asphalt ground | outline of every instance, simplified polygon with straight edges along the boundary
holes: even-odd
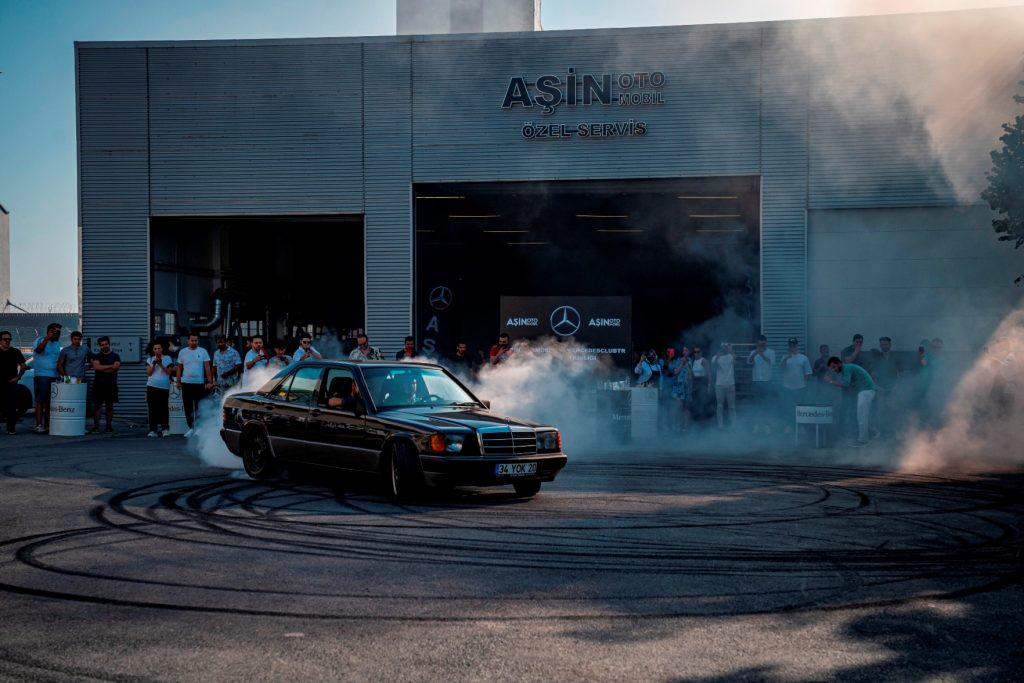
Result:
[[[1023,470],[968,476],[913,476],[848,464],[837,450],[720,455],[619,450],[572,454],[566,471],[532,500],[517,499],[509,489],[462,490],[400,505],[382,498],[373,480],[292,471],[279,483],[252,482],[239,472],[205,466],[186,453],[182,437],[148,439],[136,431],[66,439],[25,433],[0,438],[0,681],[304,681],[309,680],[456,681],[1007,681],[1024,679],[1024,521]]]

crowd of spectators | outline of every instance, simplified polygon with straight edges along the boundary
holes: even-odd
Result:
[[[109,337],[103,335],[97,339],[98,350],[94,351],[84,346],[82,333],[76,330],[70,333],[70,343],[63,348],[59,342],[63,328],[59,323],[49,323],[44,334],[35,339],[28,360],[20,350],[11,346],[12,334],[8,331],[0,331],[0,407],[3,411],[7,435],[17,435],[17,425],[28,408],[34,409],[34,431],[41,434],[49,432],[51,392],[53,383],[90,384],[93,407],[93,434],[100,431],[101,415],[105,416],[105,432],[114,432],[112,425],[114,406],[118,399],[117,375],[121,365],[121,357],[112,349]],[[21,384],[22,378],[28,371],[31,359],[32,391]]]
[[[758,336],[751,350],[738,357],[731,343],[722,343],[708,362],[699,346],[666,349],[661,357],[654,348],[641,354],[633,369],[637,386],[659,389],[662,431],[688,431],[693,424],[713,421],[720,430],[738,429],[737,412],[751,435],[790,434],[797,427],[796,406],[830,406],[837,431],[850,439],[852,446],[865,446],[871,439],[896,436],[909,426],[930,426],[938,420],[954,381],[944,356],[942,339],[922,340],[915,351],[896,352],[891,337],[879,337],[877,348],[865,349],[863,335],[857,333],[839,355],[832,355],[828,345],[818,346],[818,357],[812,362],[800,349],[799,339],[789,338],[786,352],[778,358],[764,335]],[[992,404],[998,412],[1009,415],[1017,392],[1017,361],[1008,339],[1000,339],[989,351],[996,370],[992,375]],[[744,367],[749,378],[739,412],[737,408],[737,370]]]
[[[640,354],[633,369],[636,385],[658,390],[662,431],[687,432],[695,425],[731,430],[747,429],[753,435],[793,433],[797,405],[830,406],[839,429],[858,447],[874,438],[895,436],[910,424],[928,425],[937,419],[953,381],[944,355],[942,338],[923,339],[914,351],[895,351],[890,336],[879,337],[877,347],[867,350],[861,333],[835,356],[828,345],[821,345],[813,362],[800,349],[799,339],[791,338],[779,357],[762,334],[751,344],[718,343],[712,354],[704,344],[667,348],[661,357],[654,348]],[[146,350],[146,400],[149,410],[149,436],[167,436],[169,427],[169,397],[173,388],[180,389],[188,435],[193,432],[200,402],[213,392],[222,393],[239,385],[250,374],[266,377],[297,362],[325,357],[313,346],[311,335],[301,330],[294,336],[294,350],[282,339],[267,345],[261,335],[252,335],[238,351],[229,337],[218,334],[212,357],[199,343],[199,334],[188,334],[186,346],[179,348],[177,338],[158,338]],[[118,402],[118,373],[122,361],[105,336],[98,339],[98,351],[85,347],[81,331],[71,332],[69,345],[60,347],[61,326],[53,322],[34,343],[30,356],[33,373],[35,432],[44,433],[49,429],[50,386],[55,382],[90,384],[93,420],[91,433],[99,433],[102,421],[106,432],[113,432],[114,405]],[[515,357],[516,347],[504,331],[489,349],[470,353],[466,342],[458,342],[448,355],[417,350],[414,336],[408,336],[393,358],[439,361],[464,380],[475,380],[483,368],[502,365]],[[18,383],[28,368],[26,356],[11,346],[11,333],[0,331],[0,402],[8,434],[17,434],[17,424],[27,404],[27,389]],[[994,373],[991,400],[995,415],[1009,415],[1018,390],[1016,357],[1008,339],[999,339],[987,352]],[[355,360],[381,360],[388,357],[361,332],[350,349],[333,354]]]

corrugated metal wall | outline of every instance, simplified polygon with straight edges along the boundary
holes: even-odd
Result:
[[[763,32],[762,69],[761,169],[762,173],[761,202],[761,285],[762,329],[772,347],[780,351],[785,349],[788,337],[800,338],[802,347],[806,347],[807,314],[806,291],[806,206],[808,174],[807,147],[807,62],[793,46],[792,35],[784,29],[765,28]]]
[[[360,43],[150,47],[150,107],[153,215],[217,215],[329,213],[362,213],[362,80],[360,70]]]
[[[150,329],[150,286],[147,124],[147,50],[138,48],[118,49],[80,47],[76,57],[78,88],[79,199],[83,333],[94,338],[102,335],[147,337]],[[119,375],[120,386],[140,388],[123,394],[118,413],[143,413],[145,374],[143,365],[124,365]]]
[[[833,76],[828,59],[811,63],[800,42],[825,23],[782,23],[502,35],[131,45],[85,43],[78,46],[83,315],[88,334],[149,334],[148,215],[365,213],[366,324],[375,344],[395,348],[412,327],[413,260],[412,191],[413,182],[760,175],[762,180],[762,323],[774,346],[807,334],[807,209],[949,205],[955,201],[931,148],[927,130],[909,101],[896,98],[889,107],[863,106],[823,95],[817,86]],[[664,106],[562,106],[551,116],[501,104],[510,77],[565,76],[570,66],[580,73],[665,72]],[[604,139],[525,140],[520,133],[524,123],[620,122],[631,118],[648,122],[648,136]],[[876,67],[865,67],[861,91],[885,80],[886,55],[880,54]],[[854,40],[858,21],[833,25],[839,35]],[[896,29],[914,17],[890,17]]]
[[[411,81],[413,68],[409,43],[393,44],[368,44],[364,46],[363,63],[365,98],[364,102],[365,188],[366,329],[373,345],[388,349],[401,348],[403,338],[412,332],[413,262],[412,186],[412,120]]]

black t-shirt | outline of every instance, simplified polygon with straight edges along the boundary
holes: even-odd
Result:
[[[101,385],[116,385],[117,381],[117,371],[111,372],[94,372],[94,383]],[[93,354],[93,360],[98,361],[100,365],[110,365],[121,360],[117,352],[112,352],[105,354],[101,352]]]
[[[852,363],[860,366],[870,373],[872,370],[872,360],[870,352],[862,346],[854,359],[848,361],[848,357],[854,352],[854,346],[851,344],[843,349],[839,356],[844,363]]]
[[[17,377],[20,365],[26,362],[21,351],[14,347],[10,347],[5,351],[0,351],[0,382],[9,382],[12,378]]]

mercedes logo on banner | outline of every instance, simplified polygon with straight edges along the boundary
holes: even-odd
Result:
[[[564,305],[556,308],[552,313],[550,317],[551,328],[554,333],[560,336],[571,336],[579,330],[581,323],[581,317],[579,312],[574,308],[568,305]]]
[[[432,308],[436,310],[445,310],[451,305],[453,297],[451,290],[445,286],[437,286],[431,290],[429,297],[429,302]]]

